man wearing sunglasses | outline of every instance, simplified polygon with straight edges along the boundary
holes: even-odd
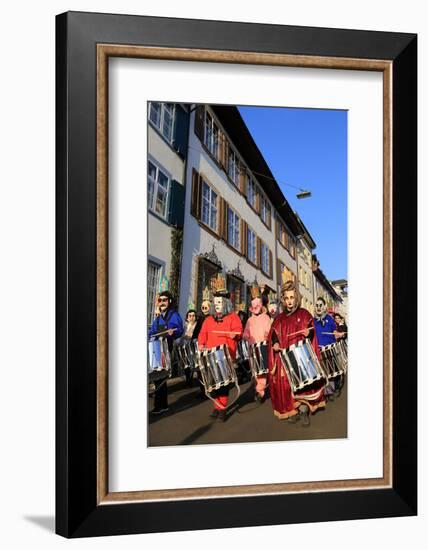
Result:
[[[161,337],[166,338],[170,354],[172,354],[173,344],[174,340],[182,336],[184,331],[183,327],[183,323],[180,315],[174,306],[172,294],[168,291],[162,291],[158,298],[158,306],[160,314],[155,318],[149,332],[149,338],[157,339]],[[168,403],[167,384],[165,380],[155,381],[154,407],[151,414],[161,414],[168,411]]]

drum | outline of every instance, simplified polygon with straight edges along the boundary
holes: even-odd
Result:
[[[341,375],[346,372],[347,360],[346,352],[340,342],[340,341],[320,348],[321,358],[321,365],[325,372],[328,379],[331,379]]]
[[[315,353],[309,340],[305,339],[300,341],[295,345],[291,345],[289,348],[281,350],[280,355],[282,363],[286,371],[293,394],[321,380],[325,381],[326,376]]]
[[[343,364],[344,373],[346,373],[348,366],[348,349],[347,340],[343,338],[344,339],[341,339],[337,342],[339,351],[342,358]]]
[[[169,377],[171,374],[171,360],[167,340],[163,338],[149,341],[149,356],[148,369],[149,379],[153,381],[165,377]]]
[[[233,383],[237,383],[237,377],[234,364],[231,357],[228,349],[226,345],[222,344],[220,346],[197,352],[200,372],[203,385],[205,386],[205,391],[208,393]]]
[[[198,366],[198,359],[197,352],[198,348],[197,341],[196,339],[194,340],[187,340],[183,341],[176,346],[176,350],[181,367],[185,369],[189,368],[193,369]]]
[[[250,345],[249,352],[250,350],[250,365],[253,376],[256,377],[262,375],[267,374],[268,370],[268,346],[266,340],[258,343]]]
[[[236,359],[238,363],[242,363],[249,360],[250,356],[249,345],[247,341],[247,340],[242,339],[238,341]]]

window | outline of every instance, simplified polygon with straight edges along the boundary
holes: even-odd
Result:
[[[148,163],[148,208],[161,216],[161,217],[166,218],[167,213],[168,191],[169,193],[170,182],[169,177],[156,165],[150,161]]]
[[[236,213],[232,209],[228,208],[228,243],[236,249],[239,250],[240,248],[240,219]]]
[[[206,113],[204,142],[211,154],[218,160],[219,158],[219,129],[211,115],[207,111]]]
[[[161,267],[157,264],[153,262],[149,261],[148,264],[147,280],[148,282],[148,293],[147,297],[148,301],[148,305],[147,312],[148,318],[147,318],[149,326],[152,324],[154,318],[155,308],[155,303],[157,291],[159,284],[159,280]]]
[[[280,263],[280,267],[281,277],[280,284],[282,284],[286,281],[295,281],[295,273],[289,269],[286,265],[281,262]]]
[[[227,289],[230,294],[230,298],[233,307],[236,312],[239,311],[239,307],[245,297],[244,288],[244,284],[240,280],[233,276],[227,275],[226,279]]]
[[[236,185],[240,184],[239,183],[239,162],[236,153],[231,149],[229,149],[228,166],[228,174],[231,179],[234,183]]]
[[[261,268],[264,273],[268,275],[270,274],[270,265],[269,250],[268,246],[264,243],[262,241],[261,246]]]
[[[256,234],[250,229],[248,227],[247,232],[247,257],[252,263],[256,264],[257,260]]]
[[[248,176],[247,174],[246,191],[247,200],[251,206],[255,209],[256,209],[256,200],[257,194],[256,185],[254,181],[249,174]]]
[[[199,257],[198,267],[197,274],[198,272],[197,283],[197,309],[199,312],[203,299],[204,295],[204,291],[207,290],[212,293],[216,292],[215,291],[215,286],[217,275],[221,270],[221,267],[217,267],[209,261]]]
[[[167,140],[167,141],[171,143],[173,138],[174,104],[168,103],[151,102],[149,108],[149,118],[152,123],[160,132]]]
[[[286,247],[286,243],[285,245],[286,239],[286,233],[284,225],[279,220],[278,225],[278,239],[281,244],[285,247]]]
[[[267,199],[263,196],[261,196],[260,201],[260,215],[263,222],[270,228],[271,210],[270,205]]]
[[[202,222],[213,230],[213,231],[217,231],[217,195],[209,185],[204,181],[202,181]]]

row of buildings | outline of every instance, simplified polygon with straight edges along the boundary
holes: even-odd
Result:
[[[217,273],[222,272],[225,276],[232,300],[237,310],[250,302],[250,287],[255,281],[278,296],[283,279],[292,279],[298,282],[303,306],[313,313],[316,298],[323,295],[331,310],[346,314],[346,281],[338,281],[336,288],[326,277],[314,252],[316,244],[303,222],[290,206],[277,183],[236,107],[232,106],[189,104],[178,104],[151,102],[148,106],[148,228],[149,242],[148,265],[148,323],[153,319],[156,295],[161,279],[167,276],[172,293],[177,297],[179,310],[182,315],[192,306],[199,310],[206,289],[211,289]]]

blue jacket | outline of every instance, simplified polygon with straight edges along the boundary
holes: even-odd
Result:
[[[322,334],[325,333],[331,333],[337,329],[336,324],[332,317],[327,314],[322,320],[314,319],[314,324],[318,341],[319,347],[323,347],[331,344],[336,342],[336,337],[332,334]]]
[[[174,332],[172,338],[166,335],[162,335],[168,338],[168,340],[174,340],[182,336],[183,332],[184,332],[182,319],[180,315],[176,310],[172,309],[168,309],[165,314],[162,314],[155,318],[149,331],[149,337],[153,337],[157,333],[165,331],[169,329],[176,328]]]

